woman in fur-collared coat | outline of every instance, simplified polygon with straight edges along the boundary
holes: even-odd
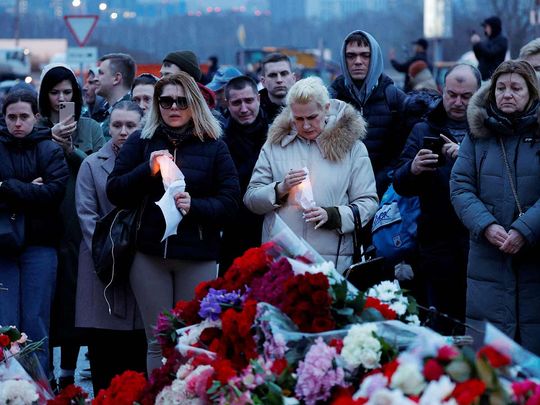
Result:
[[[358,208],[362,224],[366,225],[374,215],[378,204],[375,181],[367,150],[362,141],[366,133],[366,124],[360,114],[349,104],[336,100],[330,100],[327,90],[319,78],[310,77],[299,81],[290,90],[287,96],[287,106],[275,120],[268,133],[268,140],[263,147],[244,198],[245,205],[255,213],[265,215],[262,237],[264,241],[269,240],[276,212],[293,231],[305,240],[327,260],[336,261],[338,270],[343,271],[352,263],[354,218],[349,204],[355,204]],[[308,169],[313,191],[314,206],[302,208],[295,198],[301,184],[306,178],[304,167]]]
[[[470,232],[470,246],[467,279],[467,323],[475,328],[468,331],[474,335],[483,328],[483,321],[490,322],[533,353],[540,354],[540,251],[537,246],[540,239],[540,164],[539,97],[534,69],[526,61],[506,61],[501,64],[493,74],[492,81],[481,89],[471,100],[468,107],[470,137],[465,139],[460,148],[458,158],[453,169],[451,181],[451,198],[456,212]]]

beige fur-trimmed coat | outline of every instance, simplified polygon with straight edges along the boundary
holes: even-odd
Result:
[[[349,104],[336,100],[331,100],[330,108],[327,114],[327,122],[323,131],[313,142],[298,136],[291,122],[291,113],[288,108],[284,109],[276,119],[268,132],[268,139],[261,152],[243,201],[252,212],[265,215],[262,238],[264,242],[270,239],[276,212],[294,232],[305,240],[327,260],[335,261],[339,255],[337,267],[341,272],[350,265],[353,250],[352,237],[354,222],[352,211],[347,205],[353,203],[358,206],[363,226],[367,224],[376,212],[378,201],[374,176],[367,150],[362,141],[366,134],[366,123],[359,113]],[[303,211],[295,199],[296,189],[292,190],[283,204],[276,200],[275,187],[291,169],[295,170],[305,168],[309,169],[315,203],[320,207],[337,207],[341,217],[341,228],[333,230],[320,228],[315,230],[313,223],[306,223],[302,215]],[[340,235],[343,235],[339,253],[337,252]]]

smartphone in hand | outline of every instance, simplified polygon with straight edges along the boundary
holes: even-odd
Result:
[[[75,103],[73,102],[60,102],[59,105],[59,120],[62,121],[72,116],[74,121],[75,117],[74,119],[75,111]]]
[[[444,140],[440,137],[424,137],[423,145],[423,149],[427,149],[438,155],[438,161],[436,166],[443,166],[446,162],[445,156],[442,152],[442,148],[444,144]]]

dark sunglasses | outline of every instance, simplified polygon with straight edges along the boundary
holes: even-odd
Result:
[[[181,110],[186,110],[188,107],[188,103],[186,97],[179,97],[175,98],[168,96],[162,96],[160,97],[159,98],[159,105],[164,109],[171,109],[174,103],[175,105],[176,103],[177,108]]]

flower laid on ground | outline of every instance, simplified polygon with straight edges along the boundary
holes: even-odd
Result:
[[[346,386],[345,379],[345,374],[344,369],[336,365],[337,352],[335,348],[329,346],[319,337],[308,351],[304,360],[299,362],[297,373],[297,383],[295,389],[296,394],[308,405],[314,405],[319,401],[327,400],[331,395],[332,390],[337,387],[342,387]]]
[[[292,246],[303,245],[292,241],[289,247],[271,243],[250,250],[235,260],[225,276],[198,284],[194,300],[178,302],[173,309],[162,314],[155,328],[164,354],[163,366],[153,371],[147,382],[135,373],[121,376],[96,398],[95,404],[172,404],[269,405],[318,404],[351,405],[368,404],[475,405],[479,402],[512,398],[519,405],[532,405],[540,390],[533,382],[521,385],[500,382],[500,376],[510,377],[511,358],[489,346],[476,353],[470,348],[459,349],[445,344],[445,339],[420,327],[414,299],[406,295],[397,282],[384,281],[364,293],[348,283],[328,262],[303,248],[301,256],[282,257]]]
[[[382,350],[382,346],[380,341],[376,335],[376,326],[373,324],[361,324],[352,326],[347,335],[343,340],[343,347],[341,354],[347,364],[348,368],[352,370],[361,366],[367,370],[375,369],[380,366],[379,362],[381,358]]]
[[[106,389],[101,389],[91,404],[95,405],[132,405],[140,399],[146,384],[146,379],[142,373],[131,371],[126,371],[123,373],[112,378],[111,385]]]
[[[35,384],[25,380],[19,380],[12,379],[4,381],[0,381],[0,404],[32,405],[39,399]]]
[[[47,401],[47,405],[84,405],[87,397],[88,399],[88,394],[80,387],[72,384],[66,387],[60,391],[58,395],[53,399]]]

